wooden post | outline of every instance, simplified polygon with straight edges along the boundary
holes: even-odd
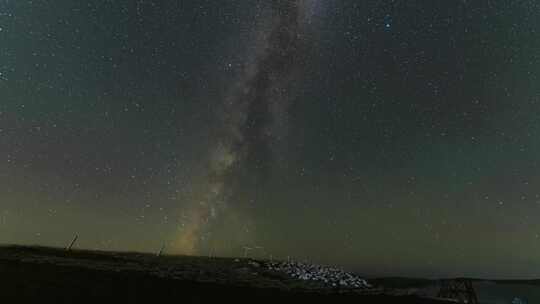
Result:
[[[162,254],[164,250],[165,246],[165,244],[162,244],[161,248],[160,249],[156,255],[158,257],[160,257]]]
[[[69,245],[66,249],[66,251],[71,251],[72,248],[78,239],[78,235],[75,235],[75,236]]]

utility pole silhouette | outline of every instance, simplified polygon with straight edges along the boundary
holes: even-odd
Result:
[[[472,281],[468,279],[450,279],[448,280],[440,280],[441,287],[437,297],[458,301],[458,303],[479,304],[477,296],[472,284]]]

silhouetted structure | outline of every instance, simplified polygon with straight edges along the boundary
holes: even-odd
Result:
[[[472,285],[472,281],[467,279],[453,279],[451,280],[441,280],[441,287],[439,292],[438,297],[448,299],[456,300],[460,303],[475,304],[479,304],[478,299],[474,289]]]
[[[66,246],[66,251],[71,251],[72,248],[78,239],[78,235],[75,235],[75,236],[71,242],[68,246],[67,248]]]

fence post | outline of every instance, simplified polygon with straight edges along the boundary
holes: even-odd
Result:
[[[69,245],[66,249],[66,251],[71,251],[72,248],[78,239],[78,235],[75,235],[75,236]]]
[[[160,249],[156,255],[158,257],[160,257],[162,254],[165,247],[165,243],[164,245],[163,243]]]

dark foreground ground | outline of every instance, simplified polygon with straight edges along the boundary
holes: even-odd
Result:
[[[84,251],[74,252],[45,248],[13,247],[0,247],[0,303],[181,303],[362,303],[375,304],[379,303],[424,304],[445,302],[411,296],[392,296],[384,295],[379,292],[326,290],[313,285],[288,279],[277,274],[268,272],[262,267],[253,267],[248,260],[219,259],[184,257],[157,257],[142,254],[108,253]]]

